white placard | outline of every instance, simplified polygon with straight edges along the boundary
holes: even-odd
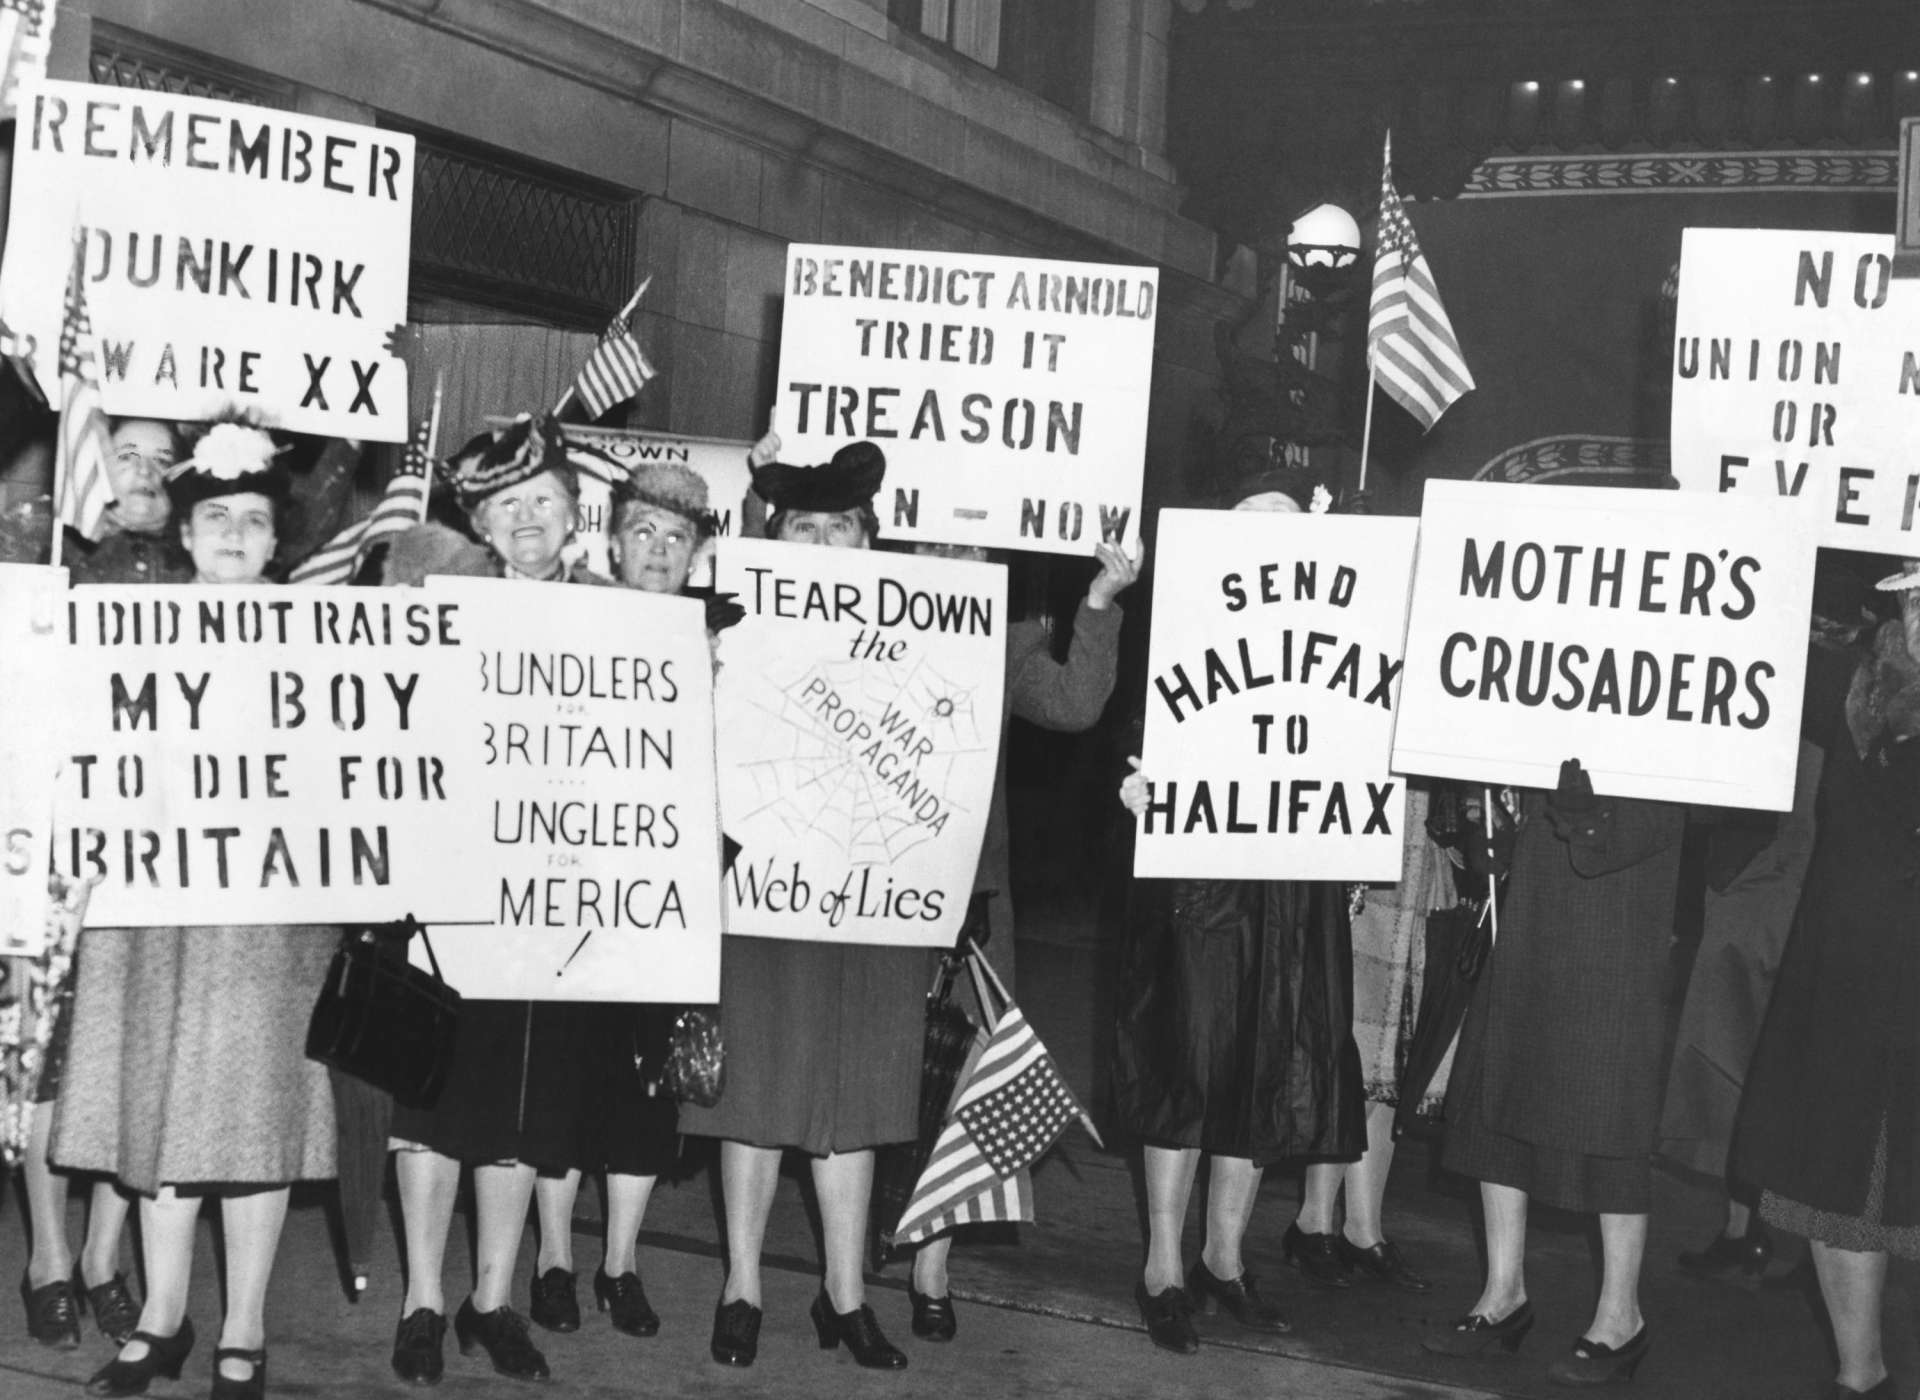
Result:
[[[886,452],[889,472],[876,504],[883,533],[891,537],[1089,556],[1103,539],[1130,544],[1137,538],[1158,288],[1157,269],[969,254],[795,244],[789,247],[776,399],[783,461],[819,464],[849,442],[871,439]]]
[[[1388,770],[1417,527],[1412,519],[1166,509],[1159,516],[1142,769],[1152,786],[1149,810],[1139,819],[1134,870],[1136,876],[1397,881],[1403,857],[1405,786]]]
[[[56,772],[60,758],[59,745],[49,740],[60,728],[58,690],[47,681],[60,672],[64,649],[65,569],[0,563],[0,954],[36,955],[43,949],[49,901],[48,878]]]
[[[411,913],[428,922],[486,918],[491,892],[469,874],[487,833],[471,767],[457,741],[461,716],[471,709],[476,661],[459,603],[410,591],[264,585],[179,587],[119,585],[68,590],[59,621],[67,649],[58,672],[64,727],[53,858],[66,876],[100,875],[87,919],[96,926],[384,922]]]
[[[85,296],[99,342],[104,404],[109,413],[204,420],[229,404],[255,408],[289,430],[364,440],[404,442],[408,431],[406,367],[383,346],[388,332],[406,320],[414,158],[414,138],[382,129],[210,99],[72,82],[24,84],[13,154],[11,217],[0,281],[0,318],[32,343],[29,358],[40,385],[57,394],[56,354],[76,228],[87,229]]]
[[[1427,481],[1393,766],[1401,772],[1552,789],[1564,759],[1579,758],[1600,794],[1780,811],[1792,805],[1815,561],[1809,521],[1775,500],[1714,499],[1691,493]]]
[[[593,450],[611,462],[581,453],[579,538],[585,543],[588,566],[609,577],[614,575],[608,550],[611,486],[600,473],[618,471],[629,473],[647,463],[669,463],[687,467],[707,481],[710,505],[718,520],[717,536],[731,536],[740,533],[743,502],[751,482],[747,459],[752,443],[569,424],[563,427],[567,441]],[[711,555],[696,558],[692,584],[704,584],[711,579]]]
[[[1920,552],[1915,526],[1920,497],[1920,283],[1891,277],[1892,237],[1849,233],[1694,228],[1683,233],[1673,388],[1672,437],[1674,472],[1686,489],[1793,498],[1818,526],[1814,541],[1829,547],[1905,554]]]
[[[446,930],[434,942],[446,978],[468,998],[711,1003],[718,999],[721,916],[713,738],[712,659],[700,603],[610,587],[551,587],[506,580],[435,578],[427,596],[455,601],[467,619],[477,692],[461,719],[460,742],[474,776],[487,830],[445,877],[484,886],[491,926]]]
[[[967,914],[990,801],[1002,720],[1007,621],[1004,566],[919,556],[728,538],[717,552],[716,584],[738,595],[747,618],[721,635],[718,704],[722,830],[742,847],[726,885],[729,933],[829,942],[951,947]]]

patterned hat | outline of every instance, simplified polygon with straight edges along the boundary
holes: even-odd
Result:
[[[887,464],[882,450],[869,440],[842,446],[828,463],[810,468],[774,463],[751,467],[753,490],[776,511],[841,512],[869,505],[881,486]]]
[[[242,414],[213,423],[194,443],[191,455],[168,470],[166,487],[175,510],[183,514],[202,501],[233,495],[257,494],[284,501],[291,492],[291,477],[275,460],[282,450],[264,427]]]
[[[708,483],[700,474],[681,464],[668,462],[647,462],[639,465],[628,475],[614,484],[611,495],[612,514],[617,515],[624,505],[642,504],[674,512],[689,519],[703,535],[711,535],[717,527],[717,520],[710,507]]]
[[[448,474],[464,509],[471,513],[492,495],[549,471],[554,474],[573,496],[578,494],[577,477],[567,457],[566,446],[558,421],[549,413],[537,419],[524,412],[506,427],[481,433],[468,442],[447,462]]]

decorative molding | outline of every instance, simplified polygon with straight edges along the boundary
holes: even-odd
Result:
[[[1641,481],[1671,474],[1671,452],[1668,440],[1565,433],[1534,439],[1502,451],[1472,474],[1474,480],[1514,483],[1542,482],[1573,475]]]
[[[1460,198],[1504,198],[1549,195],[1775,192],[1794,190],[1833,193],[1891,193],[1899,183],[1896,152],[1721,151],[1674,154],[1503,156],[1486,159],[1476,167]]]

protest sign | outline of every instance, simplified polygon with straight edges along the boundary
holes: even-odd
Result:
[[[1915,522],[1920,499],[1920,283],[1892,277],[1893,239],[1881,235],[1741,229],[1689,229],[1684,232],[1676,327],[1672,417],[1673,471],[1687,490],[1792,498],[1819,526],[1814,542],[1836,548],[1911,554],[1920,548]]]
[[[415,145],[408,135],[288,112],[167,93],[50,81],[25,85],[13,154],[11,217],[0,279],[0,318],[28,342],[28,360],[43,389],[57,384],[56,354],[76,229],[85,229],[85,295],[99,343],[103,398],[109,413],[204,420],[230,404],[256,409],[289,430],[364,440],[404,441],[408,431],[406,366],[383,347],[387,333],[406,318]]]
[[[1157,269],[1007,257],[793,244],[788,250],[775,421],[785,462],[817,465],[850,441],[872,440],[886,452],[889,473],[875,507],[888,537],[1091,556],[1099,542],[1137,539],[1158,286]]]
[[[61,627],[67,582],[65,570],[28,565],[0,564],[0,954],[38,955],[44,943],[56,770],[60,759],[59,746],[49,739],[59,729],[57,693],[48,680],[60,672],[64,643]]]
[[[50,53],[56,10],[55,0],[14,0],[10,3],[0,3],[0,121],[16,117],[20,86],[33,79],[44,77]]]
[[[411,592],[287,586],[159,587],[142,585],[70,589],[60,610],[63,768],[56,798],[54,864],[69,877],[100,876],[88,921],[103,926],[380,922],[412,913],[428,922],[486,917],[492,893],[471,877],[473,853],[485,845],[485,821],[458,738],[476,663],[459,603]]]
[[[615,588],[538,586],[516,580],[430,579],[427,596],[457,603],[477,666],[477,692],[461,717],[459,742],[486,816],[486,833],[464,856],[464,878],[486,890],[488,927],[448,929],[434,944],[445,977],[468,998],[712,1003],[718,999],[721,915],[713,743],[712,658],[699,602]]]
[[[1600,794],[1775,811],[1792,806],[1815,559],[1810,522],[1778,501],[1716,498],[1690,493],[1429,480],[1426,487],[1393,763],[1398,772],[1552,789],[1564,759],[1579,758]]]
[[[563,428],[569,445],[585,449],[573,458],[580,469],[579,536],[586,546],[586,561],[594,570],[610,576],[614,574],[608,551],[611,485],[607,477],[623,477],[641,465],[656,463],[679,465],[694,471],[706,481],[720,536],[737,535],[741,530],[742,503],[751,483],[747,459],[752,444],[743,441],[680,436],[649,432],[568,424]],[[696,558],[694,584],[710,581],[711,558]]]
[[[729,933],[829,942],[951,947],[965,918],[986,823],[1000,741],[1006,645],[1005,568],[940,558],[729,538],[717,550],[716,585],[739,596],[747,618],[721,635],[717,712],[722,829],[742,847],[725,884]]]
[[[1159,517],[1142,766],[1151,794],[1135,846],[1135,876],[1395,881],[1403,855],[1404,785],[1388,769],[1417,524],[1410,519],[1165,509]]]

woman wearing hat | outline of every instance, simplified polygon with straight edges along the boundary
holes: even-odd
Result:
[[[590,1004],[577,1009],[589,1023],[592,1048],[583,1068],[593,1081],[591,1106],[584,1116],[580,1164],[606,1171],[605,1255],[593,1281],[594,1299],[618,1331],[637,1337],[655,1336],[661,1322],[648,1301],[637,1267],[638,1236],[657,1177],[672,1166],[678,1150],[677,1102],[658,1087],[658,1076],[668,1053],[672,1015],[657,1005]],[[610,505],[609,555],[620,583],[646,593],[685,594],[695,561],[716,529],[705,479],[678,463],[643,463],[614,484]],[[578,1167],[559,1176],[541,1175],[534,1187],[541,1229],[536,1275],[546,1278],[554,1268],[573,1275],[571,1220],[582,1172]],[[709,601],[709,627],[724,626],[729,619]]]
[[[407,1259],[407,1288],[392,1356],[393,1369],[403,1380],[431,1385],[441,1377],[447,1321],[441,1274],[462,1163],[473,1163],[477,1221],[476,1282],[452,1321],[463,1355],[484,1348],[497,1373],[520,1379],[545,1379],[550,1373],[545,1357],[531,1342],[527,1320],[508,1305],[521,1237],[538,1173],[560,1180],[578,1168],[592,1074],[591,1012],[573,1003],[470,1000],[463,1004],[461,1031],[445,1087],[431,1111],[397,1107],[393,1127]],[[483,549],[434,524],[417,527],[394,543],[383,576],[388,583],[417,582],[429,571],[545,582],[607,585],[611,582],[564,557],[577,523],[577,483],[557,421],[522,416],[506,428],[476,437],[450,461],[454,485]],[[572,1270],[557,1265],[533,1276],[531,1315],[550,1330],[576,1331],[580,1319]],[[559,1248],[543,1230],[542,1251]],[[570,1219],[558,1225],[570,1239]]]
[[[1798,912],[1750,1071],[1732,1158],[1741,1176],[1761,1187],[1760,1217],[1808,1238],[1840,1361],[1832,1397],[1894,1396],[1881,1346],[1881,1313],[1889,1254],[1920,1260],[1920,938],[1920,614],[1920,558],[1879,584],[1899,601],[1900,617],[1881,626],[1844,695],[1809,716],[1810,733],[1826,750],[1819,795],[1818,836]]]
[[[87,1384],[92,1393],[109,1396],[142,1393],[154,1376],[177,1377],[196,1339],[186,1311],[196,1222],[206,1195],[221,1200],[228,1305],[216,1351],[212,1393],[217,1400],[263,1395],[267,1378],[263,1305],[293,1181],[330,1177],[334,1170],[335,1127],[326,1071],[304,1057],[305,1028],[332,957],[339,930],[312,926],[155,928],[90,937],[76,988],[69,1066],[55,1118],[52,1157],[63,1168],[112,1174],[138,1195],[148,1296],[131,1340]],[[211,426],[167,482],[180,537],[200,586],[263,583],[283,531],[290,484],[267,432],[243,420]]]
[[[1244,1328],[1283,1332],[1290,1325],[1243,1265],[1242,1244],[1265,1165],[1280,1160],[1353,1161],[1367,1146],[1361,1069],[1350,1026],[1351,941],[1345,889],[1326,882],[1182,880],[1133,883],[1134,903],[1122,945],[1113,1098],[1122,1124],[1143,1144],[1149,1235],[1147,1261],[1135,1295],[1152,1342],[1185,1355],[1200,1345],[1190,1317],[1197,1306],[1224,1307]],[[1233,510],[1294,513],[1324,507],[1326,494],[1306,472],[1267,470],[1242,479],[1228,496]],[[1180,1248],[1193,1183],[1202,1152],[1211,1157],[1206,1234],[1201,1258],[1187,1271]],[[1137,816],[1147,801],[1146,783],[1136,771],[1122,784],[1121,799]]]
[[[710,1353],[720,1363],[744,1367],[754,1362],[761,1319],[761,1253],[784,1148],[809,1153],[822,1219],[826,1275],[811,1311],[822,1348],[846,1344],[860,1366],[887,1369],[905,1367],[908,1358],[886,1340],[865,1298],[862,1268],[876,1146],[911,1139],[916,1132],[925,995],[934,960],[926,950],[735,936],[725,942],[720,1003],[727,1036],[727,1090],[714,1108],[682,1107],[681,1126],[689,1134],[720,1138],[728,1270],[714,1322]],[[879,528],[871,503],[885,473],[884,455],[872,443],[845,446],[824,466],[809,468],[755,462],[753,488],[772,508],[766,531],[775,540],[860,549],[871,547]]]

